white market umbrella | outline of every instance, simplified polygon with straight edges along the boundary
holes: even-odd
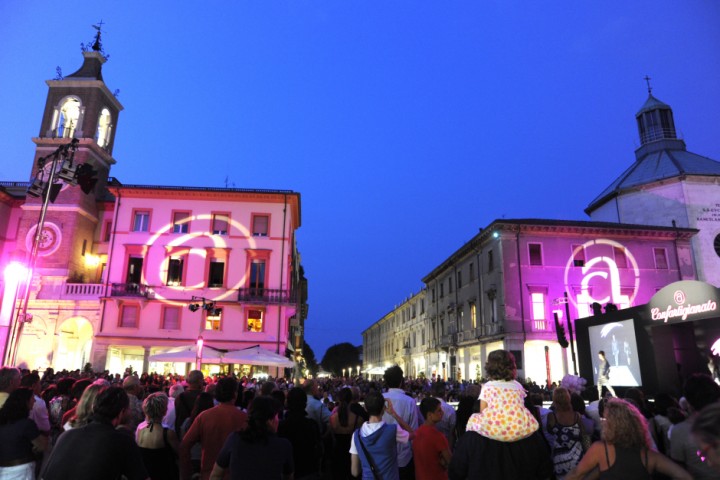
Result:
[[[362,373],[373,374],[377,375],[380,374],[384,374],[386,369],[385,367],[381,367],[377,366],[379,367],[374,367],[366,370]]]
[[[197,356],[197,345],[191,345],[176,348],[149,356],[149,361],[154,362],[181,363],[192,363],[196,362]],[[223,363],[223,354],[219,351],[206,345],[202,350],[202,363]]]
[[[234,363],[246,365],[265,366],[291,368],[295,365],[292,360],[256,345],[245,349],[227,352],[223,357],[224,363]]]

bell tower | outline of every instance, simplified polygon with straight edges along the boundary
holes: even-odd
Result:
[[[103,203],[109,196],[106,186],[111,166],[115,163],[112,153],[119,112],[124,108],[102,80],[102,66],[108,60],[102,48],[100,26],[95,26],[97,33],[90,47],[83,49],[83,64],[77,71],[65,77],[60,76],[46,82],[49,89],[38,137],[33,138],[36,148],[30,179],[35,185],[46,185],[54,167],[54,181],[52,200],[48,205],[37,253],[36,267],[45,270],[43,274],[65,279],[70,283],[93,282],[94,276],[93,267],[89,267],[87,260],[100,233],[98,225]],[[32,196],[31,187],[24,206],[19,228],[18,249],[30,253],[41,214],[44,195]],[[68,177],[68,170],[90,171],[95,180],[86,177],[78,186],[72,181],[64,181],[59,178]],[[59,148],[68,147],[72,141],[73,146],[63,158],[52,161]]]

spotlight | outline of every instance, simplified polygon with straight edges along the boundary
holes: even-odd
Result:
[[[34,197],[41,197],[44,191],[46,184],[43,180],[40,180],[37,176],[26,192],[28,195]]]
[[[84,194],[88,194],[92,192],[98,180],[96,177],[98,175],[98,171],[94,169],[89,163],[84,163],[77,166],[76,173],[76,179],[77,183],[80,187]]]
[[[222,308],[213,308],[208,311],[208,316],[211,316],[216,317],[220,316],[222,312]]]
[[[77,166],[73,164],[71,160],[64,160],[62,167],[60,171],[57,175],[60,179],[71,185],[76,185],[76,180]]]
[[[198,304],[189,304],[189,306],[188,307],[191,312],[196,312],[200,307],[200,305]]]
[[[204,304],[203,305],[203,309],[209,312],[215,309],[214,308],[215,303],[213,302],[209,302]]]

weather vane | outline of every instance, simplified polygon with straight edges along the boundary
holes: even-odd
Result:
[[[104,56],[106,60],[109,59],[109,55],[106,54],[102,46],[101,39],[102,27],[105,23],[101,20],[96,24],[91,26],[97,31],[93,40],[93,41],[87,44],[81,42],[81,51],[86,52],[92,50],[100,53]]]
[[[648,93],[651,94],[652,90],[650,83],[651,78],[650,77],[646,75],[644,78],[645,82],[646,81],[648,89]]]

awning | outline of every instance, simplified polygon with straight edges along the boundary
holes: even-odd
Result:
[[[223,363],[231,363],[247,365],[267,366],[276,367],[292,368],[295,364],[292,360],[256,345],[245,349],[227,352],[223,357]]]
[[[165,352],[158,353],[149,356],[149,362],[180,363],[194,363],[197,359],[197,345],[191,345],[171,349]],[[202,354],[201,363],[229,363],[223,361],[223,355],[218,349],[205,345],[202,350]]]

